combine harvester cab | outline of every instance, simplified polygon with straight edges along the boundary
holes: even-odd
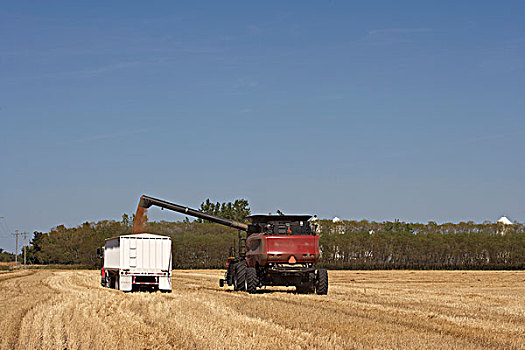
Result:
[[[163,292],[171,292],[172,288],[171,281],[172,264],[171,241],[170,237],[145,233],[119,236],[105,240],[104,255],[104,263],[102,271],[102,278],[101,282],[102,286],[128,292],[135,290],[159,290]]]

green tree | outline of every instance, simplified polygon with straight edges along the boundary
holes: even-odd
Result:
[[[246,220],[246,217],[250,215],[251,211],[248,201],[244,199],[238,199],[233,202],[213,203],[208,199],[202,202],[199,210],[204,213],[215,216],[223,218],[242,222]],[[204,221],[198,218],[197,222],[201,223]]]

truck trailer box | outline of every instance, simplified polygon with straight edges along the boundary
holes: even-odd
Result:
[[[124,291],[131,291],[135,286],[135,289],[157,289],[163,291],[171,291],[172,252],[171,251],[172,245],[170,237],[145,233],[126,235],[106,239],[104,250],[104,259],[102,285],[108,287]]]

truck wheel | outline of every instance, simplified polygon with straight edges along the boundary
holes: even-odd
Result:
[[[257,273],[255,268],[254,268],[248,267],[250,268],[247,268],[246,278],[247,284],[246,282],[247,287],[246,291],[251,294],[255,293],[257,287],[259,283]]]
[[[246,273],[247,265],[245,261],[241,261],[241,262],[236,263],[235,267],[234,282],[234,290],[237,291],[246,291],[247,285],[246,277]]]
[[[115,279],[114,286],[115,284],[115,289],[118,290],[119,290],[119,276],[116,276]]]
[[[326,295],[328,290],[328,277],[327,270],[325,269],[318,269],[317,274],[316,293],[319,295]]]

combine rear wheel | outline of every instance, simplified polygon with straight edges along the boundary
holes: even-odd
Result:
[[[247,267],[246,261],[242,261],[235,264],[234,277],[234,290],[237,291],[246,291],[247,287],[246,273]]]
[[[246,291],[251,294],[255,293],[257,287],[259,283],[257,273],[255,268],[247,268],[246,281],[247,281],[246,285],[247,285]]]
[[[328,290],[328,277],[327,270],[325,269],[318,269],[316,279],[316,293],[319,295],[326,295]]]

